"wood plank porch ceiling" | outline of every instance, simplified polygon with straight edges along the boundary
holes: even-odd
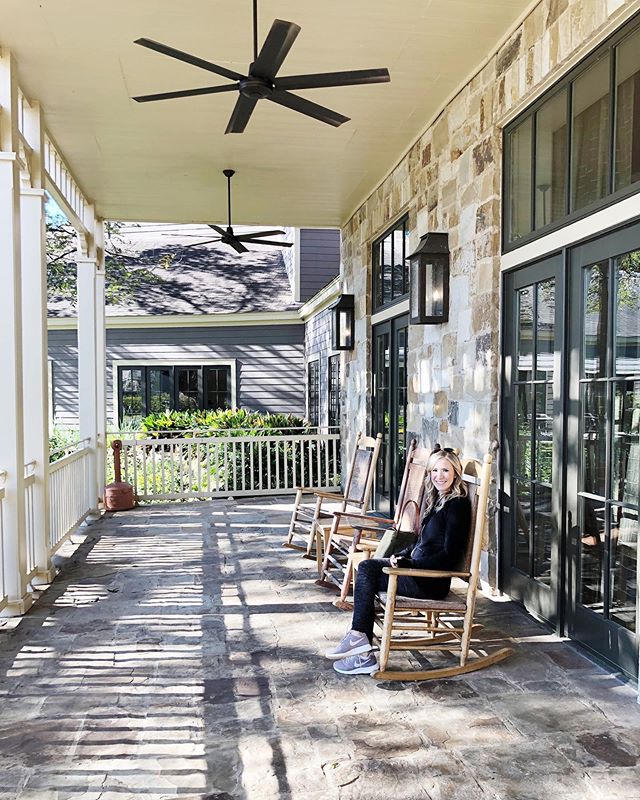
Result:
[[[224,79],[133,45],[133,40],[143,35],[244,73],[252,59],[251,0],[192,0],[188,3],[170,3],[165,0],[83,0],[3,0],[0,23],[0,46],[8,47],[16,57],[19,83],[28,98],[42,102],[49,131],[66,158],[81,187],[102,218],[185,222],[224,221],[227,215],[223,167],[234,167],[234,219],[236,223],[332,226],[342,224],[392,168],[448,96],[484,61],[532,0],[336,0],[259,0],[259,39],[261,43],[275,17],[296,22],[302,29],[282,69],[282,75],[388,66],[391,84],[300,91],[301,95],[352,117],[338,130],[272,103],[260,101],[244,135],[223,135],[237,93],[188,98],[141,105],[129,99],[133,95],[224,83]]]

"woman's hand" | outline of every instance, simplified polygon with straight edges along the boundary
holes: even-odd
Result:
[[[390,565],[392,568],[396,568],[399,566],[398,563],[398,557],[395,555],[391,555],[390,558]]]

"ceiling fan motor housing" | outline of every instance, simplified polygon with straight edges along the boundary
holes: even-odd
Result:
[[[239,82],[239,90],[242,95],[252,99],[263,99],[271,95],[275,87],[274,83],[269,79],[253,75],[250,70],[250,75]]]

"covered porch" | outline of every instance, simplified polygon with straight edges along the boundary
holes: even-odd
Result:
[[[634,688],[582,656],[572,644],[555,638],[512,603],[482,599],[479,617],[487,638],[508,636],[516,649],[512,658],[489,669],[459,679],[424,683],[379,683],[365,676],[346,678],[335,673],[321,651],[342,636],[349,616],[331,606],[332,596],[314,585],[314,565],[279,547],[288,526],[290,507],[281,497],[157,505],[107,517],[72,536],[79,549],[59,558],[60,575],[16,629],[0,631],[2,700],[0,798],[18,800],[162,798],[225,799],[312,798],[504,798],[552,796],[569,800],[637,797],[638,717]]]

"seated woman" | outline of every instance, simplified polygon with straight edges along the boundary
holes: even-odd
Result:
[[[437,444],[429,460],[426,482],[427,501],[419,537],[415,545],[387,559],[371,559],[363,561],[358,568],[354,592],[354,610],[351,628],[339,644],[325,653],[326,657],[335,660],[334,669],[341,674],[371,674],[378,670],[378,663],[372,647],[375,595],[387,589],[389,577],[382,570],[387,566],[419,569],[454,570],[465,552],[471,521],[471,506],[462,476],[462,466],[458,457],[450,448],[441,449]],[[450,591],[450,579],[398,576],[397,595],[424,599],[443,599]]]

